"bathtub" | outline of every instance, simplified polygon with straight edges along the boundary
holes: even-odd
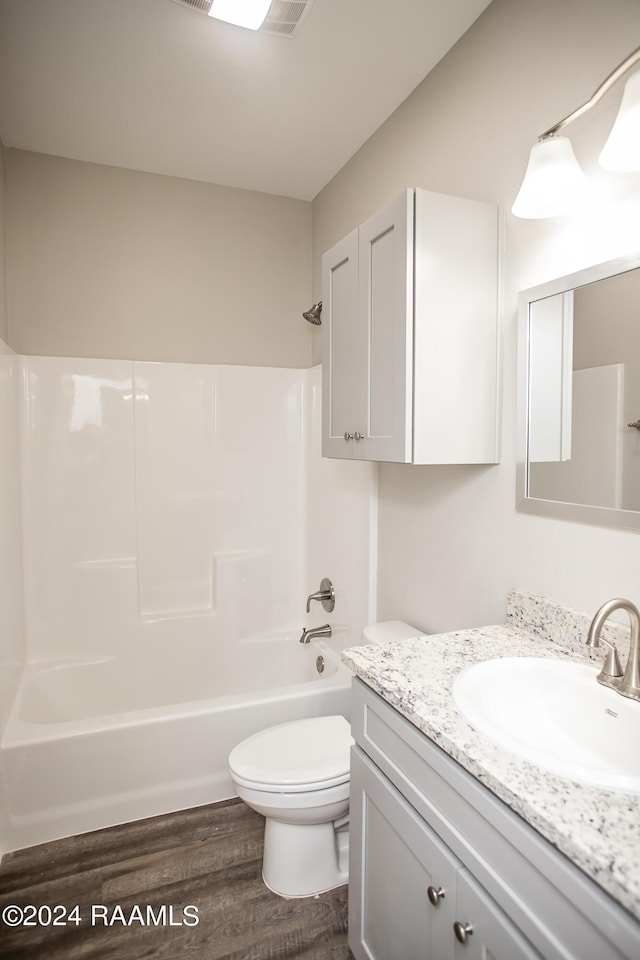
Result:
[[[233,746],[248,735],[273,724],[316,715],[341,714],[348,718],[351,672],[340,660],[340,650],[354,642],[347,637],[314,640],[300,645],[297,634],[286,633],[240,641],[232,651],[209,651],[204,658],[193,657],[183,647],[167,661],[167,651],[146,646],[125,661],[109,658],[28,666],[19,686],[0,751],[10,826],[9,849],[18,849],[62,837],[229,798],[235,795],[227,768],[227,757]]]

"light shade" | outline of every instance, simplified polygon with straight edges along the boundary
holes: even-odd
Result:
[[[620,172],[640,171],[640,71],[628,78],[618,114],[608,139],[600,155],[599,159],[601,166],[608,170]]]
[[[529,161],[523,182],[512,208],[513,214],[518,217],[530,219],[540,219],[561,215],[576,205],[586,192],[587,183],[586,178],[577,161],[570,142],[567,138],[551,136],[538,142],[531,150]]]
[[[271,5],[271,0],[213,0],[208,15],[232,24],[255,30],[259,29],[262,24]]]

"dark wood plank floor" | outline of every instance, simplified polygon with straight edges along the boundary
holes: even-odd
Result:
[[[10,926],[0,920],[0,957],[14,960],[146,960],[288,960],[347,960],[351,955],[347,946],[347,886],[313,898],[286,900],[271,893],[260,880],[264,819],[238,801],[228,801],[65,839],[5,855],[0,866],[0,911],[9,905],[45,907],[33,926]],[[58,905],[69,912],[78,904],[79,924],[50,925],[48,908]],[[51,919],[64,920],[63,910],[57,910]],[[9,911],[5,919],[12,923],[15,912]]]

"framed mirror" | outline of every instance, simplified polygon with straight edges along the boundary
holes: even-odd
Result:
[[[518,385],[519,389],[518,428],[517,506],[520,511],[568,520],[640,530],[640,255],[600,264],[519,293]]]

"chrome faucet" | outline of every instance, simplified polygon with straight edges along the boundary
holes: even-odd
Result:
[[[335,606],[335,594],[333,586],[329,578],[322,578],[320,586],[320,590],[309,595],[306,602],[306,612],[309,613],[311,601],[321,601],[323,607],[326,612],[332,612]]]
[[[640,611],[631,601],[617,598],[607,602],[597,611],[590,626],[586,643],[590,650],[597,648],[601,642],[607,651],[603,668],[596,678],[599,682],[614,689],[623,696],[640,701]],[[618,609],[626,611],[629,617],[631,627],[628,660],[623,674],[615,645],[601,636],[601,631],[608,617]]]
[[[311,639],[318,637],[331,637],[332,633],[331,625],[327,624],[322,626],[313,628],[303,628],[302,633],[299,639],[299,643],[309,643]]]

